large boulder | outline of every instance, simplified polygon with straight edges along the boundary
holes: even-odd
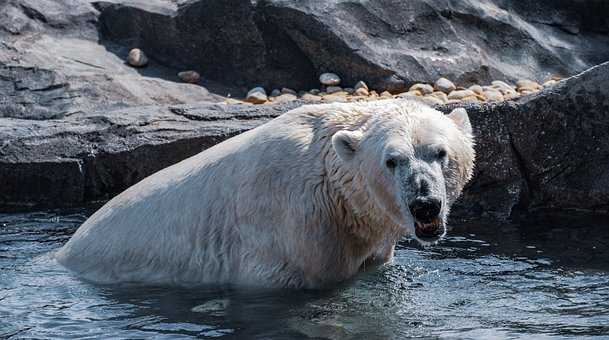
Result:
[[[466,104],[477,138],[477,160],[475,177],[466,190],[456,211],[458,215],[469,216],[484,214],[502,218],[508,217],[516,213],[543,210],[567,209],[593,211],[605,214],[609,212],[609,61],[590,69],[533,95],[525,96],[517,101],[509,101],[493,104]],[[439,108],[447,113],[453,106],[447,105]]]

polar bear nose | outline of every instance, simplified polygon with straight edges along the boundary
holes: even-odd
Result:
[[[414,200],[409,206],[409,208],[413,216],[419,221],[425,223],[429,223],[436,218],[440,214],[442,203],[438,198],[432,197],[421,197]]]

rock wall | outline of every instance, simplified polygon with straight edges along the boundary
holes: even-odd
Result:
[[[401,91],[416,82],[432,82],[443,75],[462,85],[523,78],[542,80],[554,74],[565,76],[577,73],[609,59],[609,3],[602,0],[579,1],[549,0],[530,2],[502,0],[482,1],[426,0],[401,1],[391,0],[360,1],[270,0],[261,1],[239,0],[184,1],[179,7],[172,4],[151,9],[141,1],[124,4],[97,3],[101,12],[100,21],[104,39],[128,46],[142,47],[164,63],[179,67],[194,68],[207,77],[251,86],[260,84],[270,88],[286,86],[298,89],[317,87],[316,76],[323,72],[336,72],[349,84],[364,80],[377,90]]]

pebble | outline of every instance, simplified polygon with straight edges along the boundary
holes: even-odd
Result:
[[[445,103],[444,101],[434,96],[429,95],[422,98],[423,101],[429,105],[441,105]]]
[[[448,97],[446,93],[438,91],[434,91],[430,96],[432,96],[442,101],[442,102],[446,102],[448,99]]]
[[[148,63],[148,59],[144,52],[141,49],[135,48],[129,51],[127,60],[128,64],[134,67],[143,67],[147,65]]]
[[[353,94],[355,90],[353,89],[355,88],[344,88],[343,90],[349,94]]]
[[[319,80],[321,84],[328,86],[336,86],[340,84],[341,80],[339,76],[333,73],[324,73],[320,75]]]
[[[270,96],[272,97],[276,97],[280,95],[281,95],[281,91],[278,89],[273,89],[271,92]]]
[[[311,94],[316,95],[318,95],[322,92],[318,89],[312,89],[308,92]]]
[[[461,99],[462,102],[476,102],[480,101],[478,97],[474,95],[475,96],[467,96]],[[467,90],[462,90],[465,91]]]
[[[377,97],[379,96],[377,92],[374,90],[373,90],[369,92],[369,95],[372,97]]]
[[[370,94],[367,88],[360,87],[360,88],[355,89],[354,95],[359,96],[368,96]]]
[[[342,91],[342,88],[338,86],[328,86],[326,89],[326,93],[330,94]]]
[[[295,90],[288,88],[285,87],[281,89],[281,93],[284,94],[290,94],[297,95],[297,92]]]
[[[504,91],[506,91],[510,90],[514,91],[514,87],[502,81],[495,80],[497,81],[491,81],[492,86],[497,89],[502,90],[501,92],[505,94]]]
[[[427,84],[418,83],[413,85],[409,88],[409,92],[412,91],[419,91],[422,95],[431,94],[434,90],[432,86],[428,84]]]
[[[346,102],[348,101],[347,97],[342,95],[338,95],[332,94],[333,95],[328,95],[323,97],[323,101],[328,102]]]
[[[306,101],[321,101],[322,99],[322,97],[320,96],[308,93],[304,93],[306,94],[302,95],[302,99]]]
[[[519,92],[526,91],[536,91],[542,89],[541,85],[534,81],[523,79],[524,80],[519,80],[516,84],[517,89]]]
[[[552,80],[547,80],[549,81],[544,82],[542,86],[544,87],[548,87],[556,85],[558,82],[557,80],[551,79]]]
[[[358,81],[354,86],[354,90],[356,90],[356,91],[361,88],[364,88],[368,93],[369,89],[366,83],[362,81]]]
[[[437,80],[434,85],[434,90],[443,92],[447,94],[455,90],[456,88],[455,84],[449,80],[445,78],[442,77]]]
[[[273,102],[279,103],[284,102],[288,102],[293,101],[297,99],[297,96],[294,94],[289,93],[285,93],[273,98]]]
[[[489,90],[484,92],[484,96],[485,96],[487,101],[502,101],[504,100],[504,96],[503,95],[500,91],[496,90]]]
[[[184,71],[180,72],[177,74],[178,76],[183,82],[195,84],[199,82],[201,78],[198,72],[191,70],[187,70],[189,71]]]
[[[422,96],[422,95],[421,91],[417,90],[411,90],[407,92],[405,92],[405,94],[415,96]]]
[[[383,98],[390,98],[392,97],[391,93],[387,91],[384,91],[379,95]]]
[[[453,91],[448,95],[448,99],[451,100],[462,100],[468,97],[472,97],[476,98],[474,92],[466,89],[467,90],[457,90]]]
[[[260,104],[264,103],[268,100],[265,89],[261,87],[255,87],[248,92],[246,97],[246,101],[252,103],[256,104]]]
[[[482,86],[476,84],[471,86],[468,89],[472,91],[477,94],[482,95],[484,95],[484,90]]]
[[[510,100],[518,98],[520,95],[519,93],[515,91],[510,91],[512,92],[502,93],[505,101],[506,100]]]

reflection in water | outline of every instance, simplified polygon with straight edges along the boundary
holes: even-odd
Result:
[[[62,245],[86,217],[81,213],[0,215],[0,338],[63,338],[80,336],[114,338],[190,338],[195,337],[295,339],[304,338],[347,339],[401,339],[407,337],[472,338],[583,337],[609,335],[609,230],[607,222],[577,217],[542,218],[501,226],[479,222],[459,225],[450,232],[450,237],[434,247],[424,249],[407,240],[398,246],[394,264],[362,273],[355,279],[329,291],[250,290],[210,287],[191,289],[156,287],[100,286],[81,282],[51,260],[46,253]]]

